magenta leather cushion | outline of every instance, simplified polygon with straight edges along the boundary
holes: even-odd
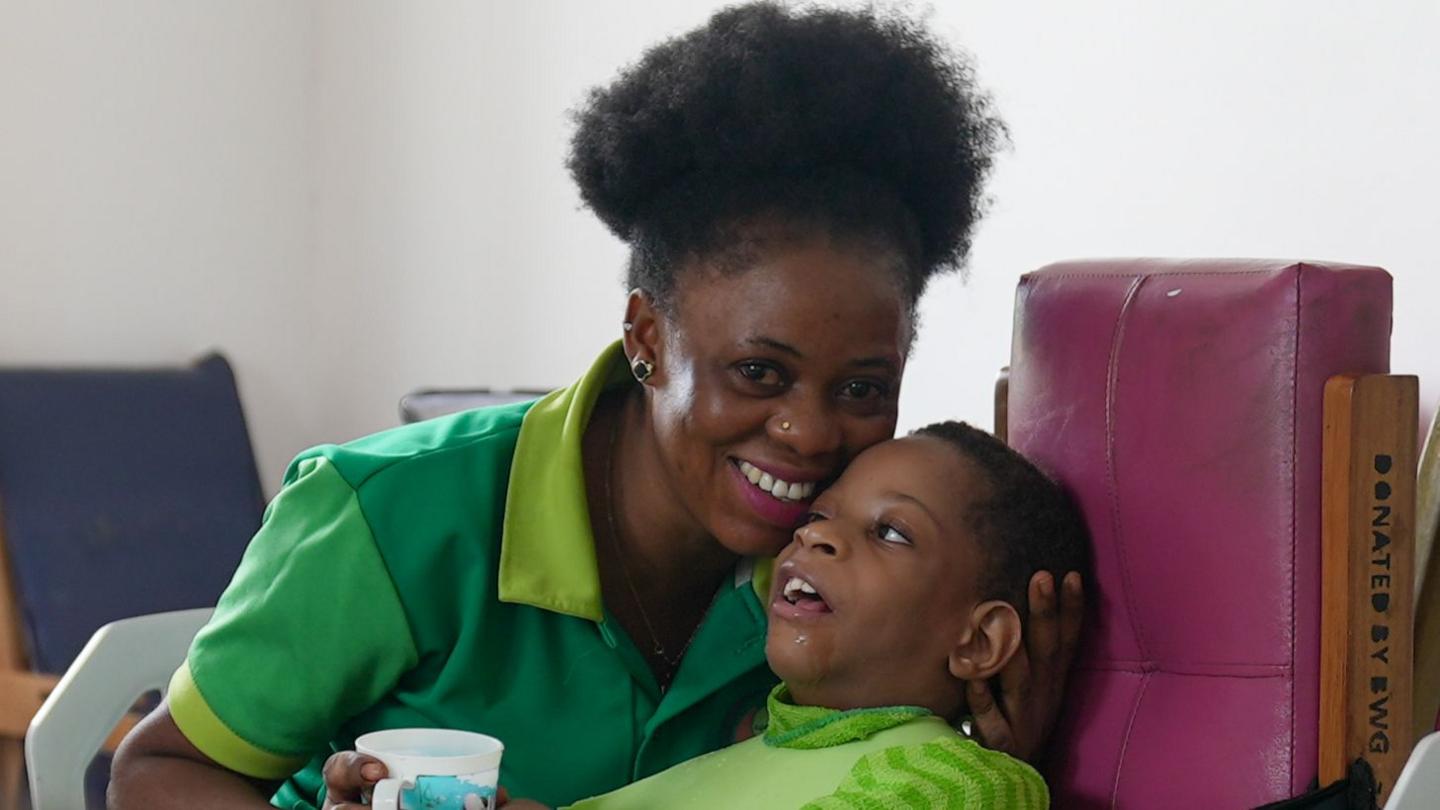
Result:
[[[1388,372],[1392,279],[1381,269],[1294,261],[1125,259],[1060,263],[1022,277],[1017,295],[1009,395],[1010,443],[1064,483],[1076,497],[1092,534],[1094,558],[1086,636],[1044,770],[1059,808],[1247,808],[1302,793],[1317,774],[1322,387],[1333,374]]]

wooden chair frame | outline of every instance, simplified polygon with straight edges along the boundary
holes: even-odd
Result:
[[[25,649],[23,623],[17,595],[13,583],[2,519],[0,519],[0,808],[18,807],[20,791],[24,783],[24,739],[31,721],[60,679],[57,675],[32,672]],[[125,735],[142,718],[138,713],[128,713],[105,740],[103,751],[113,752]],[[0,503],[0,517],[3,517],[3,503]]]

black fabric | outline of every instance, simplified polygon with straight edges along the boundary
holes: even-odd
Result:
[[[1265,805],[1257,810],[1378,810],[1376,799],[1377,791],[1373,771],[1363,759],[1357,759],[1348,770],[1347,777],[1322,789],[1317,789],[1298,797]]]
[[[185,370],[0,370],[0,515],[32,668],[40,672],[63,673],[98,626],[118,618],[214,604],[235,569],[245,545],[259,526],[264,501],[232,371],[223,357],[211,354]]]

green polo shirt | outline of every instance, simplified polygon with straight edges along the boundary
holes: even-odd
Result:
[[[603,389],[631,383],[619,345],[610,347],[579,382],[538,401],[471,411],[305,452],[292,464],[232,582],[171,683],[168,706],[183,734],[204,753],[231,770],[261,778],[286,780],[273,802],[280,807],[312,808],[323,790],[320,768],[327,756],[369,730],[403,727],[446,727],[485,732],[506,742],[501,781],[511,792],[556,806],[608,791],[732,742],[776,681],[764,659],[766,565],[743,560],[716,595],[668,690],[662,695],[643,657],[603,604],[581,465],[581,436]]]

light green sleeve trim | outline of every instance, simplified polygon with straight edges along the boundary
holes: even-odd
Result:
[[[215,762],[235,772],[261,779],[281,779],[293,773],[307,761],[304,756],[290,757],[280,756],[256,747],[232,732],[212,711],[194,682],[187,662],[176,671],[170,682],[167,702],[171,716],[187,739]]]
[[[861,757],[834,793],[805,804],[801,810],[884,810],[921,807],[933,810],[1049,810],[1049,791],[1043,780],[1031,766],[956,735],[922,744],[890,747]]]
[[[405,611],[354,490],[327,459],[315,457],[298,461],[289,482],[273,502],[209,622],[196,636],[169,700],[178,725],[195,746],[222,765],[244,773],[271,778],[290,774],[281,766],[305,760],[326,749],[344,722],[380,701],[419,660]],[[425,582],[400,585],[425,588]]]

